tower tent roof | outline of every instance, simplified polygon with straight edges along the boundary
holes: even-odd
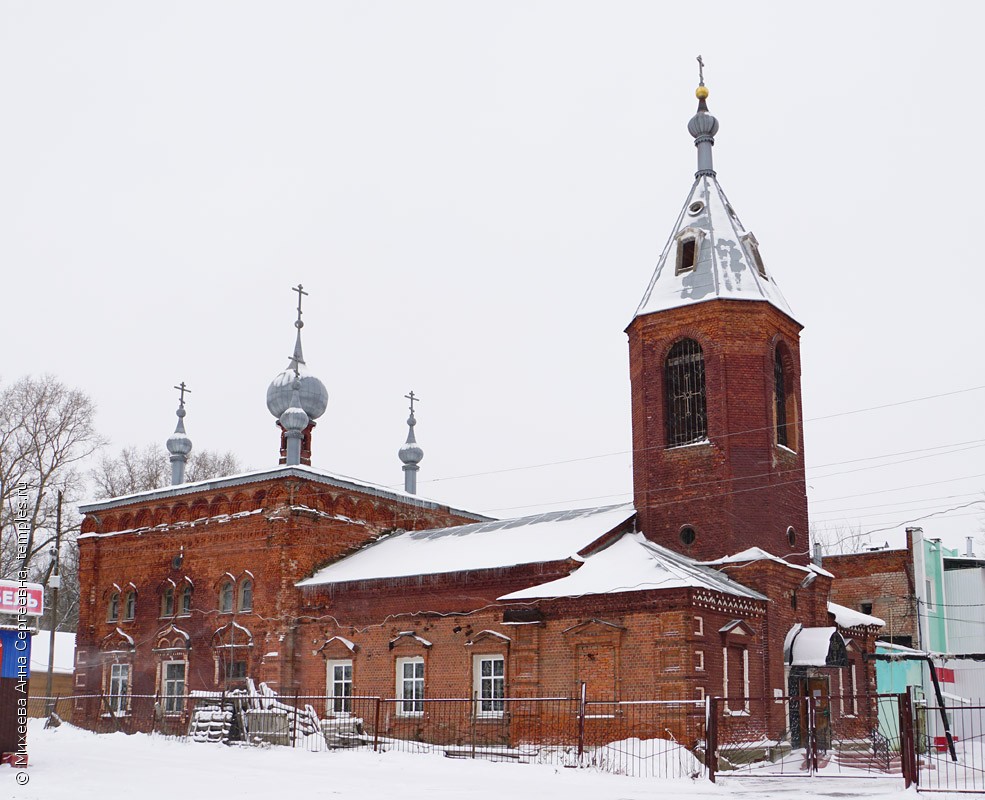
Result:
[[[796,320],[773,276],[763,263],[755,236],[744,227],[725,195],[714,173],[699,174],[688,195],[636,313],[636,317],[710,300],[725,299],[768,302],[792,319]],[[688,241],[694,242],[692,254],[685,255],[685,247]],[[693,267],[681,259],[693,258]]]

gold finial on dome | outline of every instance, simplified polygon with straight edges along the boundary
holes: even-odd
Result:
[[[700,100],[705,100],[709,96],[709,92],[707,88],[702,84],[697,88],[695,93],[696,97]]]

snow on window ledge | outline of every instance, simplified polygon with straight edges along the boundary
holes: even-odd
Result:
[[[785,445],[778,443],[777,442],[776,447],[780,450],[790,454],[797,455],[797,451],[794,450]]]

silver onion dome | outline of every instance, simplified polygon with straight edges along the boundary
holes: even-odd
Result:
[[[291,393],[292,403],[279,416],[279,420],[285,431],[292,432],[300,432],[307,428],[310,420],[308,415],[301,404],[299,395],[300,391],[301,382],[298,377],[294,382],[291,388]]]
[[[187,414],[183,407],[179,407],[176,412],[178,419],[175,431],[166,441],[166,447],[169,453],[174,456],[186,456],[192,451],[192,443],[190,439],[186,434],[183,417]]]
[[[417,444],[414,432],[414,426],[417,424],[413,412],[407,421],[409,428],[406,442],[400,448],[397,455],[403,464],[416,465],[420,463],[424,456],[423,449]]]
[[[322,381],[315,376],[304,374],[303,368],[299,364],[300,380],[299,400],[300,406],[311,420],[321,417],[327,409],[328,401],[328,391]],[[295,374],[293,362],[288,368],[274,377],[267,389],[266,398],[267,408],[273,416],[279,418],[290,407]]]
[[[321,417],[327,409],[328,395],[327,389],[320,379],[307,373],[303,356],[301,341],[301,330],[304,324],[301,320],[299,311],[299,318],[295,323],[297,334],[294,352],[286,369],[274,377],[267,389],[266,402],[269,412],[278,419],[291,405],[294,380],[296,376],[300,378],[300,406],[311,421]]]

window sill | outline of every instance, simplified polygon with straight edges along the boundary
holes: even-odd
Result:
[[[480,712],[475,714],[474,717],[477,722],[490,721],[500,721],[505,717],[505,712],[499,711],[501,712]]]
[[[779,451],[792,455],[798,455],[798,452],[787,446],[777,442],[776,447]]]
[[[424,714],[424,711],[412,712],[402,711],[398,711],[396,714],[397,718],[406,719],[423,718]]]
[[[732,710],[726,709],[725,713],[724,711],[725,716],[738,717],[747,717],[751,716],[749,710]]]
[[[711,441],[707,436],[701,439],[689,442],[678,444],[668,445],[664,450],[671,451],[675,451],[686,450],[692,448],[711,447]]]

